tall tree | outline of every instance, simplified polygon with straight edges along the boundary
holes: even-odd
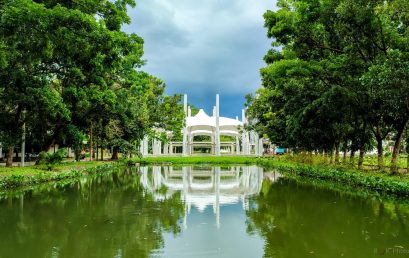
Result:
[[[365,151],[370,148],[373,136],[377,142],[379,168],[383,168],[383,148],[382,143],[391,133],[396,136],[395,146],[399,147],[401,133],[408,121],[403,104],[406,99],[406,88],[407,78],[403,75],[405,67],[402,61],[407,52],[407,16],[400,13],[397,8],[408,10],[409,4],[401,1],[362,0],[358,1],[346,0],[337,1],[333,0],[322,1],[312,0],[279,0],[277,11],[267,11],[264,16],[269,38],[273,38],[273,47],[280,47],[280,50],[270,50],[265,57],[268,67],[262,69],[263,86],[266,90],[260,90],[257,96],[249,99],[250,109],[258,119],[261,128],[273,129],[275,135],[284,134],[289,147],[306,149],[325,150],[339,149],[342,140],[346,147],[350,141],[351,155],[357,148],[360,152],[358,166],[362,166]],[[394,58],[392,49],[402,53],[401,58]],[[399,148],[395,148],[392,164],[397,160]],[[396,170],[395,165],[391,166],[392,173]],[[296,66],[302,68],[294,73]],[[302,69],[311,72],[302,74]]]

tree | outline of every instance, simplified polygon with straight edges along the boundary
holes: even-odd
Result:
[[[402,1],[343,0],[339,1],[331,0],[326,1],[306,0],[293,1],[281,0],[277,2],[278,11],[267,11],[264,16],[269,37],[274,39],[272,46],[281,48],[269,51],[265,57],[268,66],[261,71],[264,89],[258,91],[256,97],[250,97],[248,102],[250,114],[257,118],[259,130],[270,131],[269,136],[273,142],[284,143],[296,150],[315,150],[339,153],[339,146],[344,146],[344,152],[350,146],[352,158],[356,150],[360,151],[358,166],[362,166],[364,153],[371,147],[373,136],[377,142],[379,168],[383,168],[383,149],[382,142],[391,134],[397,135],[395,143],[397,148],[408,116],[402,104],[406,99],[406,86],[407,78],[403,75],[405,68],[402,60],[407,52],[407,15],[401,14],[400,10],[409,10],[409,4]],[[399,60],[393,56],[394,50],[402,54]],[[393,153],[392,164],[396,162],[399,153]],[[396,170],[393,164],[392,171]]]
[[[122,24],[130,22],[127,12],[127,7],[136,5],[133,0],[104,1],[100,0],[71,1],[51,0],[8,0],[1,3],[0,14],[0,105],[5,108],[0,109],[0,140],[9,151],[7,165],[11,167],[14,148],[20,144],[22,124],[25,124],[29,135],[39,150],[47,151],[54,144],[73,148],[78,158],[83,146],[82,142],[88,137],[91,154],[93,150],[95,139],[106,144],[112,144],[115,150],[121,145],[126,152],[134,148],[143,135],[152,131],[152,127],[161,127],[177,130],[181,123],[179,96],[164,96],[165,84],[158,79],[137,70],[146,62],[142,60],[143,50],[143,40],[135,34],[127,34],[121,30]]]

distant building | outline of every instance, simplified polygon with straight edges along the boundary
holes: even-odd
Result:
[[[208,149],[210,155],[219,156],[223,154],[238,155],[255,155],[260,156],[264,154],[263,141],[255,131],[247,131],[246,126],[247,122],[245,110],[242,110],[242,120],[219,116],[219,96],[217,93],[216,98],[216,104],[213,109],[213,113],[211,117],[202,109],[194,116],[191,115],[191,110],[187,103],[187,95],[184,95],[185,125],[183,129],[183,138],[182,142],[171,141],[164,143],[156,139],[149,141],[148,137],[145,137],[140,146],[140,151],[143,156],[149,155],[149,149],[152,149],[152,155],[181,155],[186,156],[193,155],[197,148]],[[210,141],[194,141],[194,136],[210,136]],[[233,138],[234,140],[227,142],[221,142],[220,136],[228,136]]]

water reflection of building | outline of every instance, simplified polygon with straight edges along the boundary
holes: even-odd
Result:
[[[243,209],[247,209],[249,200],[245,197],[258,194],[261,189],[263,178],[263,168],[255,166],[237,167],[224,168],[216,167],[183,167],[179,168],[167,167],[153,166],[151,175],[148,167],[141,167],[141,182],[148,191],[152,192],[157,200],[164,199],[174,194],[175,192],[180,191],[183,202],[184,201],[186,210],[185,214],[184,225],[186,226],[187,217],[193,205],[202,213],[208,206],[212,206],[216,217],[216,223],[219,228],[220,222],[220,205],[235,204],[242,201],[243,205]],[[168,188],[166,192],[158,191],[164,187]]]

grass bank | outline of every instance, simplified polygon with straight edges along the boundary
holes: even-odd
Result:
[[[383,172],[377,171],[364,171],[346,167],[339,167],[327,165],[308,165],[276,158],[238,157],[233,156],[217,157],[208,156],[206,157],[149,157],[133,161],[145,164],[176,164],[180,165],[205,164],[239,164],[247,165],[251,164],[260,165],[272,169],[279,169],[281,173],[296,179],[305,178],[309,178],[334,182],[341,184],[345,184],[354,187],[365,188],[373,191],[401,196],[409,196],[409,177],[405,175],[393,176]]]
[[[71,162],[63,163],[54,167],[51,171],[44,170],[43,166],[18,167],[8,168],[0,167],[0,190],[5,190],[14,189],[20,187],[30,186],[43,183],[78,178],[87,175],[92,175],[105,172],[118,166],[118,163],[112,162],[98,162]]]
[[[148,157],[141,159],[134,159],[127,162],[131,163],[152,164],[187,165],[203,164],[224,165],[260,165],[270,169],[279,169],[281,173],[289,177],[297,179],[307,178],[346,185],[353,187],[367,189],[373,191],[407,197],[409,196],[409,176],[405,175],[392,176],[387,173],[376,171],[366,171],[354,169],[355,168],[320,164],[310,165],[303,164],[296,161],[279,158],[266,158],[235,156],[224,156],[220,157],[208,156],[196,157]],[[0,189],[5,190],[14,188],[67,179],[77,178],[85,175],[101,173],[106,170],[117,166],[120,163],[95,161],[93,162],[68,162],[57,166],[51,171],[45,171],[43,167],[39,166],[25,167],[16,167],[10,168],[0,167]]]

